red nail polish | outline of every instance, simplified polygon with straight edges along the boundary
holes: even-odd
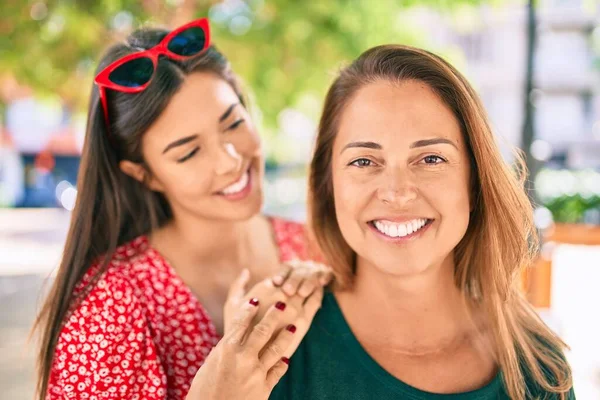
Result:
[[[249,303],[254,306],[258,306],[259,302],[260,301],[256,298],[251,298],[253,299],[250,299]]]
[[[286,364],[289,365],[290,361],[289,358],[285,357],[282,357],[282,361]]]
[[[284,311],[286,307],[286,304],[280,301],[278,301],[275,305],[276,308],[282,311]]]
[[[289,325],[288,325],[286,329],[290,332],[293,333],[295,333],[297,328],[296,327],[295,325],[291,324]]]

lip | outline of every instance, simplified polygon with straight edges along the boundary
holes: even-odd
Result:
[[[248,173],[248,182],[245,188],[239,192],[232,194],[225,194],[220,191],[214,193],[214,195],[231,201],[237,201],[245,199],[252,191],[254,177],[253,179],[253,172],[250,166],[244,170],[244,174]],[[227,186],[222,189],[224,189],[230,185],[240,180],[243,177],[243,173],[234,181]]]
[[[250,171],[251,167],[251,163],[249,163],[249,164],[245,166],[246,167],[242,169],[243,173],[238,176],[234,179],[225,185],[224,185],[213,193],[217,195],[221,192],[228,187],[237,182],[242,178],[244,174]]]
[[[433,220],[433,218],[423,217],[425,216],[407,215],[403,215],[399,216],[398,215],[394,216],[387,216],[377,217],[369,219],[369,222],[378,221],[387,221],[395,223],[404,223],[415,220],[420,219]]]
[[[393,243],[405,243],[410,241],[415,240],[424,234],[429,228],[435,220],[426,218],[401,218],[397,217],[392,219],[388,218],[379,218],[369,221],[367,224],[369,228],[377,237],[381,238],[386,241]],[[408,235],[403,237],[397,237],[393,238],[386,235],[380,232],[374,225],[373,221],[378,220],[383,220],[400,223],[409,221],[415,219],[426,219],[427,223],[419,230]]]

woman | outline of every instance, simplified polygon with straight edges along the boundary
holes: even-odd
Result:
[[[520,271],[531,262],[535,232],[532,223],[532,209],[521,183],[501,157],[479,98],[464,77],[444,60],[426,51],[391,44],[368,50],[338,76],[327,94],[310,173],[311,220],[317,240],[336,277],[334,292],[326,293],[322,307],[270,399],[498,399],[574,399],[570,369],[563,354],[565,345],[538,317],[519,291]]]
[[[208,22],[204,18],[170,32],[154,29],[136,30],[125,43],[111,47],[100,63],[91,96],[86,137],[79,176],[78,196],[62,261],[49,296],[36,322],[43,340],[39,355],[39,399],[69,398],[168,399],[184,399],[197,370],[222,335],[235,310],[250,306],[279,328],[291,324],[278,335],[293,341],[284,346],[278,343],[279,356],[290,356],[294,340],[298,343],[320,303],[320,285],[327,283],[326,272],[314,263],[295,270],[281,269],[280,263],[311,259],[311,252],[302,225],[261,215],[263,163],[259,137],[249,116],[236,79],[226,59],[209,44]],[[270,363],[279,371],[285,370],[285,358]],[[261,282],[245,295],[246,282]],[[286,295],[274,286],[285,282]],[[274,275],[273,283],[261,280]],[[224,363],[237,361],[225,356]]]

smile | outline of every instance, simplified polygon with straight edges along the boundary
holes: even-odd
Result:
[[[434,221],[430,219],[420,218],[407,221],[401,223],[384,220],[376,220],[369,222],[370,226],[383,235],[390,238],[404,238],[411,237],[422,231]]]
[[[220,196],[229,200],[240,200],[246,197],[250,192],[252,186],[251,171],[250,167],[239,179],[216,193],[216,195]]]

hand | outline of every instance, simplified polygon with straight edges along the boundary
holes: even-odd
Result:
[[[292,296],[298,294],[302,297],[307,297],[318,287],[326,286],[331,280],[333,276],[331,268],[323,264],[311,261],[292,260],[286,263],[283,267],[272,279],[274,285],[281,288],[288,296]]]
[[[257,324],[253,326],[253,321],[259,310],[258,303],[262,300],[252,299],[239,306],[223,338],[211,352],[195,376],[186,400],[214,400],[218,399],[239,400],[267,400],[273,388],[287,370],[289,359],[284,358],[284,352],[295,341],[305,335],[312,319],[320,307],[322,299],[322,290],[318,290],[306,299],[295,296],[287,303],[277,303],[269,307],[266,313]],[[296,320],[309,321],[304,327],[289,325],[284,329],[277,329],[289,314],[296,315]],[[237,285],[244,279],[238,279]]]
[[[272,278],[268,278],[258,283],[247,293],[245,287],[250,277],[249,271],[244,269],[237,280],[231,285],[224,308],[224,331],[227,331],[229,321],[234,309],[236,309],[242,304],[252,298],[258,298],[263,299],[258,314],[258,318],[262,318],[268,306],[279,301],[286,301],[288,297],[296,295],[306,298],[316,289],[327,285],[333,277],[331,268],[323,264],[310,261],[293,260],[282,265],[282,267]]]
[[[224,309],[224,330],[226,334],[230,330],[233,321],[232,317],[243,304],[247,303],[250,299],[255,298],[261,299],[256,315],[253,322],[255,324],[264,317],[270,306],[279,302],[287,303],[288,312],[280,319],[277,329],[281,329],[292,323],[299,329],[303,331],[308,331],[313,317],[307,318],[302,309],[305,305],[303,304],[316,293],[322,300],[323,288],[320,286],[312,290],[310,295],[306,298],[297,294],[293,296],[289,296],[273,283],[272,279],[268,278],[258,283],[247,292],[245,287],[250,277],[249,271],[244,270],[230,288]],[[293,341],[283,355],[290,357],[300,344],[302,336],[296,335]],[[314,280],[323,278],[327,279],[326,284],[331,278],[331,276],[317,271],[313,271],[313,276],[308,278]],[[316,268],[311,265],[310,268]],[[286,271],[291,268],[287,267]]]

